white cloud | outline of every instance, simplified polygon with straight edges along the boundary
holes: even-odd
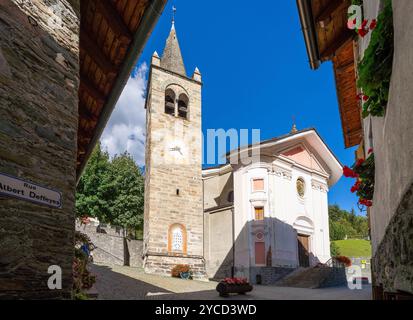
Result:
[[[140,166],[144,166],[145,150],[145,139],[146,121],[144,105],[145,101],[146,75],[148,70],[147,64],[143,63],[133,72],[133,76],[129,79],[121,95],[101,138],[102,147],[108,151],[111,157],[118,154],[128,151],[133,157],[136,163]]]

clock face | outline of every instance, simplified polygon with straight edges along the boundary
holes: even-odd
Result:
[[[168,145],[168,150],[167,150],[169,154],[172,158],[173,159],[179,163],[182,163],[183,160],[186,159],[186,147],[182,141],[180,140],[174,139],[176,140],[172,140]]]

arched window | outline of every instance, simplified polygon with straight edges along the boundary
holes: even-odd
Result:
[[[178,103],[178,116],[183,118],[187,119],[188,113],[188,107],[189,101],[188,97],[184,94],[182,94],[179,96]]]
[[[168,238],[168,252],[173,253],[177,253],[186,254],[187,250],[187,235],[186,230],[184,226],[180,224],[174,224],[169,227]]]
[[[177,227],[173,229],[172,234],[172,250],[175,251],[182,251],[183,249],[183,236],[182,229],[178,227]]]
[[[167,89],[165,92],[165,113],[171,115],[175,115],[175,94],[173,90],[171,89]]]

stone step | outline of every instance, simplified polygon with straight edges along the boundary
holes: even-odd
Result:
[[[310,288],[314,289],[315,288],[336,286],[340,286],[346,284],[346,278],[345,269],[324,267],[322,268],[315,267],[313,268],[307,268],[299,270],[290,275],[278,282],[277,281],[277,286],[291,287]]]

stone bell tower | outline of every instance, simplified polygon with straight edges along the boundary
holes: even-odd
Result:
[[[178,264],[190,265],[194,278],[205,278],[203,251],[203,207],[202,172],[201,92],[201,75],[197,67],[191,77],[187,77],[173,21],[171,30],[161,59],[155,51],[152,57],[147,93],[146,110],[147,129],[146,148],[145,197],[144,230],[144,272],[171,275],[171,269]]]

